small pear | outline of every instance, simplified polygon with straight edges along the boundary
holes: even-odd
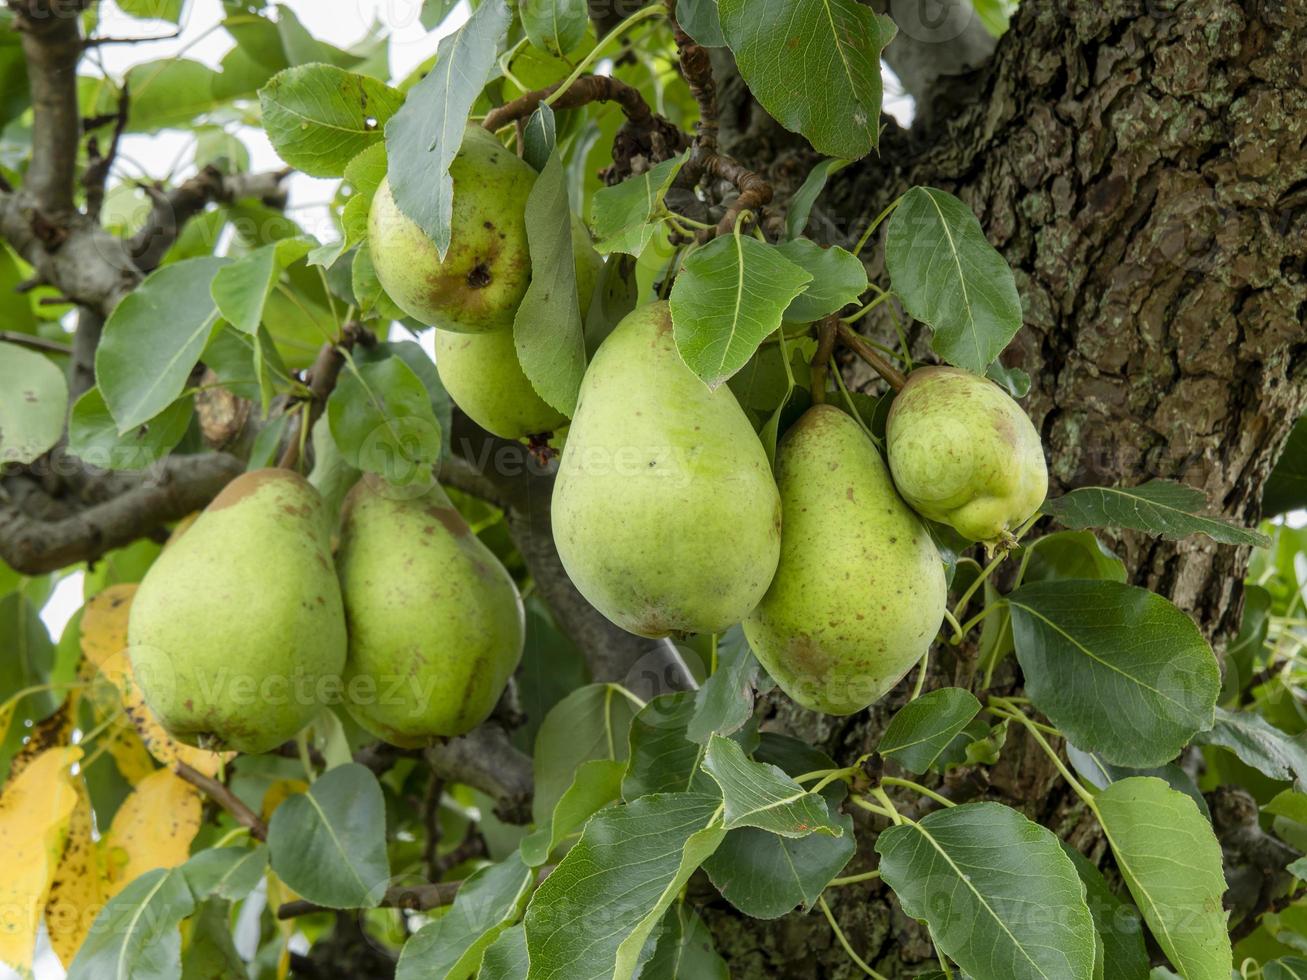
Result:
[[[952,367],[928,367],[915,370],[892,402],[887,421],[888,461],[899,492],[916,511],[928,519],[951,526],[966,539],[993,544],[1005,539],[1039,509],[1047,494],[1048,476],[1040,437],[1024,411],[1002,388],[983,377]]]
[[[331,559],[328,522],[319,493],[297,473],[284,469],[263,469],[246,473],[229,483],[182,536],[175,538],[151,566],[134,599],[129,616],[128,653],[144,698],[166,731],[183,742],[208,749],[260,753],[291,739],[321,710],[323,701],[337,689],[346,654],[346,632],[340,592]]]
[[[472,335],[437,329],[434,342],[437,369],[444,387],[458,406],[481,427],[503,438],[516,439],[553,432],[567,423],[567,417],[553,408],[538,395],[521,368],[516,349],[513,328]],[[583,224],[574,215],[572,225],[576,283],[582,321],[586,315],[602,263]]]
[[[767,591],[780,553],[780,500],[765,452],[728,386],[710,390],[685,364],[675,346],[668,304],[658,301],[629,313],[602,343],[586,372],[551,500],[554,538],[563,566],[582,595],[610,620],[632,633],[656,638],[675,632],[720,632],[741,619]]]
[[[878,452],[855,420],[829,404],[811,407],[787,432],[778,453],[778,476],[784,519],[780,560],[774,580],[756,609],[744,620],[744,633],[761,664],[792,699],[808,709],[845,716],[869,706],[892,688],[925,653],[942,623],[946,600],[946,582],[942,562],[925,526],[898,496]]]
[[[377,276],[389,296],[408,314],[424,323],[452,331],[481,332],[511,327],[513,316],[530,280],[530,264],[524,217],[526,201],[537,176],[533,169],[479,126],[468,126],[460,149],[449,169],[453,182],[451,240],[444,261],[424,231],[397,207],[387,179],[382,181],[373,198],[368,221],[368,243]]]
[[[419,497],[393,491],[380,478],[366,474],[351,491],[342,506],[342,527],[337,562],[349,628],[349,653],[344,686],[347,709],[362,727],[392,744],[408,747],[425,745],[435,737],[462,735],[488,718],[520,659],[524,641],[524,611],[516,586],[506,569],[474,534],[438,484]]]

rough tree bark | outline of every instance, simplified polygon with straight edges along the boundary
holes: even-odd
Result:
[[[930,124],[904,133],[890,122],[879,154],[833,178],[811,227],[846,246],[889,201],[915,183],[952,190],[971,205],[1016,272],[1027,325],[1003,359],[1030,372],[1034,383],[1026,406],[1045,437],[1054,495],[1082,485],[1133,485],[1159,476],[1204,489],[1214,508],[1240,521],[1256,521],[1262,487],[1293,422],[1307,404],[1307,6],[1301,0],[1069,0],[1025,4],[986,67],[947,89],[951,98],[969,89],[970,100],[930,114]],[[1248,553],[1195,537],[1176,542],[1126,534],[1109,538],[1137,583],[1161,592],[1193,616],[1219,649],[1237,628]],[[817,912],[762,923],[742,918],[721,903],[703,909],[734,977],[842,978],[860,975]],[[888,977],[910,976],[929,965],[930,943],[876,882],[839,889],[831,905],[855,948]],[[1040,753],[1013,735],[983,795],[1018,807],[1097,856],[1097,833]],[[813,158],[753,108],[735,78],[724,81],[722,148],[786,189],[801,179]],[[818,717],[776,699],[769,724],[809,738],[845,762],[872,749],[898,704],[892,700],[850,720]],[[938,656],[931,684],[951,683],[957,659]],[[863,825],[853,871],[869,867],[870,826]],[[952,775],[949,786],[965,796],[981,789],[966,771]],[[831,215],[863,215],[850,229]]]

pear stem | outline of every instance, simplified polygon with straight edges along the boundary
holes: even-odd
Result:
[[[827,373],[835,345],[838,319],[831,315],[822,320],[818,329],[818,346],[810,363],[811,395],[814,404],[824,404],[826,400]]]
[[[863,338],[844,323],[839,323],[837,327],[839,338],[843,343],[867,363],[896,391],[901,390],[906,383],[906,377],[886,360]]]

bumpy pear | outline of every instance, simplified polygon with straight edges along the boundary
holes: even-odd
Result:
[[[610,620],[632,633],[657,638],[675,632],[720,632],[741,619],[764,594],[776,567],[780,543],[780,503],[768,460],[748,420],[727,385],[711,391],[683,362],[674,344],[669,305],[660,301],[634,310],[619,323],[599,347],[585,375],[554,488],[552,507],[554,539],[565,570],[582,595]]]
[[[286,469],[261,469],[234,479],[182,535],[172,541],[150,568],[133,601],[129,618],[128,654],[145,699],[165,729],[180,741],[208,749],[260,753],[291,739],[321,710],[323,700],[337,691],[346,653],[346,632],[340,592],[331,558],[328,520],[319,494],[299,475]]]
[[[950,526],[967,539],[992,545],[1006,538],[1039,509],[1047,493],[1048,477],[1040,437],[1029,419],[1013,399],[992,381],[963,370],[946,367],[929,367],[914,371],[893,401],[887,420],[888,462],[900,494],[921,516]]]
[[[778,478],[784,518],[780,560],[774,580],[755,610],[743,621],[744,632],[756,656],[781,688],[800,705],[829,714],[847,715],[867,707],[892,688],[925,653],[941,624],[947,597],[942,561],[924,525],[898,496],[881,457],[856,421],[831,405],[815,405],[787,431],[778,454]]]
[[[375,193],[369,214],[368,243],[377,276],[389,296],[407,313],[422,322],[451,331],[478,332],[508,328],[531,276],[524,218],[526,199],[537,177],[533,169],[479,126],[468,126],[462,145],[450,168],[453,185],[451,240],[444,261],[421,227],[398,209],[387,180],[383,180]]]
[[[520,659],[524,640],[524,611],[517,589],[507,570],[473,533],[438,484],[421,496],[394,495],[380,479],[368,474],[345,497],[337,562],[349,628],[349,655],[344,677],[345,704],[359,725],[392,744],[408,747],[424,745],[434,737],[462,735],[488,718]]]
[[[538,395],[522,370],[516,351],[513,328],[486,333],[470,334],[437,329],[434,342],[437,369],[446,390],[457,405],[482,428],[504,438],[515,439],[552,432],[567,423],[567,417],[553,408]],[[572,225],[576,283],[582,318],[586,315],[602,263],[583,224],[574,217]]]

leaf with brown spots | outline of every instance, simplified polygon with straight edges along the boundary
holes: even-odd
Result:
[[[42,752],[15,778],[9,782],[0,798],[0,852],[5,858],[5,873],[0,882],[0,907],[6,911],[0,922],[0,961],[25,975],[30,972],[40,915],[57,866],[77,797],[68,769],[83,755],[79,747],[58,747]]]
[[[78,798],[71,815],[63,854],[51,884],[44,911],[46,924],[52,947],[65,967],[70,966],[106,898],[96,845],[93,839],[93,813],[89,796],[84,783],[79,779],[73,784]]]
[[[111,898],[142,874],[155,868],[179,867],[188,858],[191,843],[200,827],[202,806],[199,790],[167,769],[159,769],[141,781],[121,805],[100,845],[101,866],[105,879],[105,898]]]

